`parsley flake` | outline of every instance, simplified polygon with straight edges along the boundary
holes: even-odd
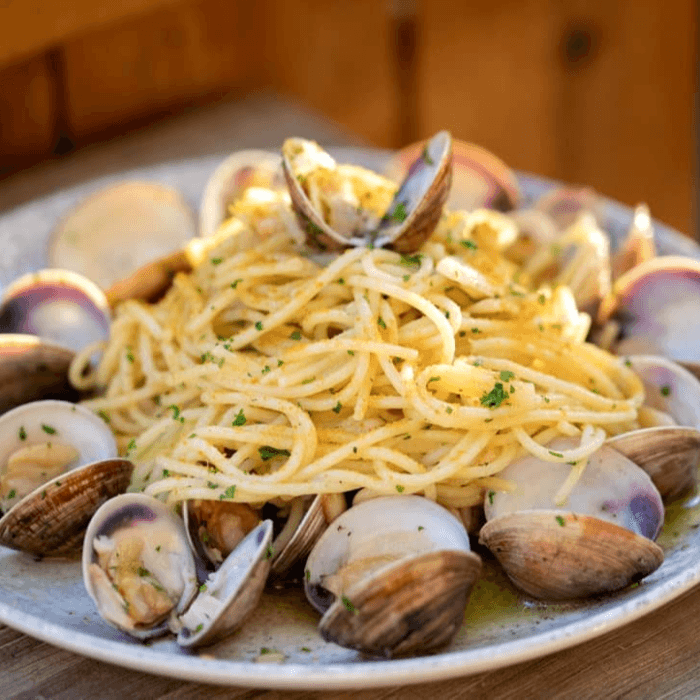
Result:
[[[354,614],[357,614],[357,610],[353,604],[347,596],[343,596],[342,595],[341,600],[346,609],[350,612]]]
[[[19,429],[19,438],[21,441],[25,441],[27,437],[27,434],[25,429],[22,425]]]
[[[259,321],[255,323],[255,326],[256,330],[261,331],[263,330],[263,325],[261,321]]]
[[[665,385],[660,388],[661,395],[665,396],[669,396],[671,393],[671,389],[670,385]]]
[[[399,223],[405,221],[408,216],[408,213],[406,209],[406,202],[398,202],[390,216],[391,219]]]
[[[501,371],[499,376],[502,381],[511,381],[515,375],[513,372],[505,370]]]
[[[502,383],[498,382],[490,392],[484,394],[480,399],[480,403],[484,406],[486,406],[492,409],[499,407],[504,400],[508,398],[508,394],[504,390]]]
[[[48,425],[44,424],[42,424],[41,429],[46,433],[51,435],[56,434],[56,429]]]
[[[477,244],[474,242],[470,240],[462,240],[459,244],[465,248],[472,250],[477,250],[478,248]]]
[[[295,340],[301,340],[301,332],[297,330],[298,331],[293,331],[290,336],[290,339]]]
[[[245,425],[247,419],[244,414],[243,409],[240,409],[238,413],[233,420],[232,425],[237,427]]]
[[[267,461],[277,456],[284,456],[289,457],[291,453],[289,450],[275,448],[267,445],[262,447],[258,448],[259,455],[263,461]]]
[[[561,516],[556,516],[555,518],[560,527],[564,527],[565,525],[565,521],[563,517]]]

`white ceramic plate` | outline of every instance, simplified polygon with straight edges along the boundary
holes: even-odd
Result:
[[[658,608],[700,582],[700,509],[679,504],[672,509],[659,542],[667,554],[663,565],[639,585],[610,596],[575,604],[546,605],[520,598],[496,568],[487,567],[487,575],[477,586],[470,601],[464,626],[448,649],[436,655],[387,661],[366,659],[354,652],[323,642],[316,633],[317,616],[297,589],[266,593],[252,620],[229,640],[199,653],[184,652],[169,638],[142,645],[102,623],[84,590],[77,562],[34,561],[31,557],[0,547],[0,621],[32,636],[77,653],[138,670],[200,682],[272,688],[319,689],[369,687],[425,682],[490,670],[557,651],[608,632]],[[46,244],[50,228],[72,206],[92,191],[118,180],[135,178],[171,184],[182,191],[195,209],[206,179],[221,159],[211,157],[133,171],[87,183],[30,203],[0,217],[0,290],[18,274],[46,267]],[[658,225],[659,251],[700,257],[700,250],[689,240],[666,227]],[[606,211],[613,237],[620,240],[632,215],[628,208],[609,202]],[[346,149],[336,154],[340,159],[380,168],[387,154]],[[532,197],[553,184],[523,175],[523,190]]]

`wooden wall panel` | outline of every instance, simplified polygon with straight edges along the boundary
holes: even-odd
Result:
[[[70,37],[143,12],[151,12],[158,7],[176,2],[179,0],[115,0],[104,2],[96,2],[92,0],[4,0],[0,5],[0,65],[18,62],[43,52],[59,44]]]
[[[645,199],[657,216],[687,232],[692,228],[693,93],[698,64],[694,51],[697,11],[694,0],[655,0],[639,4],[633,0],[575,0],[565,3],[543,0],[462,3],[457,0],[421,1],[418,62],[419,127],[422,136],[441,128],[450,128],[457,137],[483,144],[514,167],[570,181],[592,184],[601,192],[631,204]]]
[[[64,51],[66,118],[70,132],[79,142],[101,132],[120,132],[127,124],[163,114],[182,106],[260,83],[261,67],[257,34],[260,27],[256,3],[232,2],[225,0],[197,0],[160,10],[119,25],[92,33],[66,43]]]
[[[372,0],[300,0],[263,0],[266,7],[265,34],[265,51],[256,58],[265,62],[268,83],[281,93],[295,97],[371,143],[380,146],[397,146],[400,120],[395,55],[396,20],[389,10],[389,3]]]
[[[51,152],[56,138],[55,127],[57,108],[57,103],[53,68],[49,57],[43,55],[23,63],[0,70],[0,172],[7,171],[31,157],[41,156]]]

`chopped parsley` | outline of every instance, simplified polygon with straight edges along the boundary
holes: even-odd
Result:
[[[515,374],[513,372],[505,370],[501,370],[499,375],[501,380],[504,381],[510,381],[514,378]]]
[[[462,240],[459,244],[465,248],[472,250],[477,250],[478,248],[477,244],[474,242],[470,240]]]
[[[563,454],[561,453],[550,450],[549,449],[549,454],[550,454],[555,457],[562,458],[563,458]]]
[[[497,382],[492,390],[488,393],[484,393],[480,399],[480,403],[484,406],[491,408],[491,409],[499,407],[504,400],[508,398],[508,394],[504,391],[503,384],[499,382]]]
[[[408,216],[408,213],[406,209],[406,202],[398,202],[390,216],[391,219],[399,223],[405,221]]]
[[[223,262],[223,258],[219,257],[215,258],[212,258],[211,261],[212,265],[216,265],[215,266],[220,264]]]
[[[352,350],[348,350],[347,353],[348,355],[353,356],[355,355],[355,352]]]
[[[428,380],[428,384],[435,381],[438,381],[442,378],[439,376],[433,376]]]
[[[199,592],[205,592],[207,589],[207,585],[204,583],[199,586]]]
[[[400,264],[404,265],[409,267],[420,266],[423,256],[422,254],[418,253],[412,255],[406,254],[402,254],[400,260]]]
[[[170,405],[167,410],[172,410],[173,412],[173,418],[174,420],[178,420],[180,416],[180,409],[178,406],[174,405]]]
[[[342,404],[339,402],[337,402],[336,406],[332,408],[333,412],[334,412],[337,414],[339,413],[342,408]]]
[[[671,393],[671,389],[670,385],[663,385],[660,389],[661,394],[664,396],[669,396]]]
[[[22,425],[19,429],[19,438],[21,441],[25,441],[27,437],[27,434],[25,429]]]
[[[428,146],[426,145],[423,150],[423,151],[421,155],[422,160],[428,165],[434,165],[434,160],[430,157],[428,149]]]
[[[396,487],[397,492],[402,493],[404,492],[404,486],[400,485],[397,484]]]
[[[126,351],[126,358],[128,362],[133,363],[135,360],[135,358],[132,350],[131,347],[127,346]]]
[[[488,496],[489,504],[492,505],[493,505],[494,502],[495,492],[491,490],[491,491],[488,492]]]
[[[255,323],[255,326],[256,330],[261,331],[263,330],[263,325],[261,321],[259,321]]]
[[[133,437],[127,446],[127,454],[136,448],[136,441]]]
[[[565,525],[565,521],[563,517],[561,516],[556,516],[555,518],[560,527],[564,527]]]
[[[538,300],[539,304],[544,305],[546,302],[546,298],[544,294],[540,294],[538,298]]]
[[[150,576],[151,575],[149,571],[145,568],[141,566],[139,566],[137,570],[138,575],[142,577]]]
[[[241,278],[239,278],[230,284],[231,288],[236,289],[239,283],[243,281],[243,279]]]
[[[225,491],[222,498],[233,499],[235,495],[236,487],[237,486],[233,485],[228,487]]]
[[[7,499],[12,499],[16,497],[16,491],[17,490],[13,489],[8,493]]]
[[[297,330],[298,331],[293,331],[290,336],[290,339],[295,340],[301,340],[301,332]]]
[[[41,429],[46,433],[51,435],[56,434],[56,429],[48,425],[44,424],[42,424]]]
[[[357,614],[357,610],[353,604],[347,596],[343,596],[342,595],[341,600],[346,609],[350,612],[354,614]]]
[[[289,450],[275,448],[267,445],[259,448],[258,447],[258,451],[262,460],[267,461],[277,456],[284,456],[289,457],[291,453]]]
[[[261,372],[263,375],[269,373],[271,370],[269,366],[270,365],[265,365],[261,371]]]
[[[240,409],[238,413],[233,420],[232,425],[237,427],[245,425],[247,419],[246,418],[243,409]]]
[[[380,315],[377,322],[380,327],[384,329],[388,328],[387,327],[385,322],[381,316]]]

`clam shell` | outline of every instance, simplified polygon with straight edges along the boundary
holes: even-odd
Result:
[[[281,161],[278,153],[261,150],[242,150],[232,154],[218,166],[207,182],[201,199],[199,221],[199,235],[205,237],[214,234],[226,217],[229,204],[247,187],[253,182],[273,188],[282,188],[284,181],[281,169]]]
[[[298,139],[287,139],[282,150],[282,164],[294,210],[299,220],[302,230],[306,231],[309,245],[322,249],[337,249],[347,246],[365,246],[370,244],[376,247],[390,246],[401,253],[415,251],[434,229],[438,222],[451,185],[452,160],[451,155],[451,137],[448,132],[442,131],[435,135],[422,147],[421,156],[414,161],[376,230],[360,231],[349,237],[344,236],[332,229],[310,201],[297,176],[293,157],[300,146],[308,150],[320,167],[335,168],[335,162],[314,143]]]
[[[306,510],[302,519],[294,529],[293,533],[285,543],[281,541],[282,533],[272,544],[273,554],[271,568],[271,574],[277,577],[284,577],[293,566],[307,556],[315,543],[333,520],[339,516],[347,508],[343,494],[321,494],[314,497]]]
[[[49,248],[49,260],[52,267],[62,267],[79,272],[105,289],[116,281],[123,278],[145,263],[179,248],[195,235],[196,229],[194,214],[178,192],[171,188],[156,183],[135,181],[118,183],[92,194],[68,214],[52,233]]]
[[[700,356],[696,339],[700,338],[700,316],[697,312],[697,300],[700,293],[700,261],[680,256],[661,256],[647,261],[633,268],[619,278],[613,285],[612,292],[603,299],[599,309],[597,320],[601,325],[613,318],[621,325],[622,337],[614,350],[619,354],[655,354],[667,356],[677,361],[699,362]]]
[[[85,535],[82,553],[82,564],[83,580],[88,593],[95,603],[100,614],[106,622],[136,638],[143,640],[166,633],[172,626],[177,627],[176,615],[185,610],[197,592],[198,586],[194,558],[188,544],[182,521],[164,503],[143,494],[130,493],[117,496],[104,503],[95,513],[89,524]],[[97,556],[93,544],[96,538],[102,536],[110,536],[117,530],[123,527],[131,528],[141,521],[148,523],[157,522],[168,534],[173,536],[178,548],[167,553],[168,557],[177,559],[178,572],[182,574],[183,591],[169,619],[152,626],[125,626],[109,615],[112,594],[111,584],[103,591],[103,582],[91,572],[91,565],[97,562]]]
[[[74,355],[73,351],[56,344],[44,341],[33,335],[17,334],[0,334],[0,414],[22,404],[43,399],[63,399],[69,401],[77,401],[79,396],[68,380],[68,370]]]
[[[458,140],[452,140],[452,182],[445,206],[451,210],[471,210],[483,207],[507,212],[517,208],[522,197],[515,172],[499,158],[481,146]],[[422,142],[407,146],[399,150],[390,160],[385,169],[385,175],[396,182],[402,181],[410,166],[421,154],[424,146]]]
[[[0,304],[0,332],[9,333],[30,334],[73,350],[78,351],[90,344],[107,338],[109,332],[110,310],[103,291],[88,279],[72,271],[57,269],[46,269],[22,276],[7,288]]]
[[[549,510],[512,513],[490,520],[481,530],[480,539],[495,555],[513,582],[525,592],[537,598],[559,600],[583,597],[615,591],[641,579],[659,567],[663,561],[663,551],[656,543],[627,529],[594,517],[554,510]]]
[[[607,443],[636,463],[647,472],[664,499],[671,499],[684,493],[695,485],[700,457],[700,381],[690,372],[675,362],[659,356],[631,355],[626,360],[642,380],[646,392],[645,405],[671,416],[677,425],[652,427],[631,431],[608,439]]]
[[[0,545],[41,557],[74,557],[80,553],[86,529],[93,515],[103,503],[127,490],[134,466],[130,461],[116,458],[103,460],[79,467],[56,477],[27,495],[9,510],[0,520]]]
[[[471,587],[481,571],[481,561],[477,555],[468,552],[443,550],[428,553],[404,562],[350,588],[343,600],[337,601],[327,610],[319,624],[319,631],[325,640],[369,654],[390,657],[435,649],[448,643],[461,627]]]
[[[468,596],[481,568],[481,559],[470,551],[468,537],[462,524],[441,506],[418,496],[379,497],[354,506],[336,518],[314,546],[306,565],[305,590],[310,603],[324,614],[318,626],[324,639],[370,654],[392,656],[435,648],[448,642],[461,625]],[[345,566],[349,570],[338,597],[325,588]]]
[[[185,614],[179,616],[183,627],[178,634],[178,644],[187,647],[211,644],[227,636],[237,629],[257,605],[266,582],[270,567],[270,547],[272,535],[272,521],[266,520],[252,530],[225,560],[217,571],[211,574],[205,584],[206,590],[199,593]]]

